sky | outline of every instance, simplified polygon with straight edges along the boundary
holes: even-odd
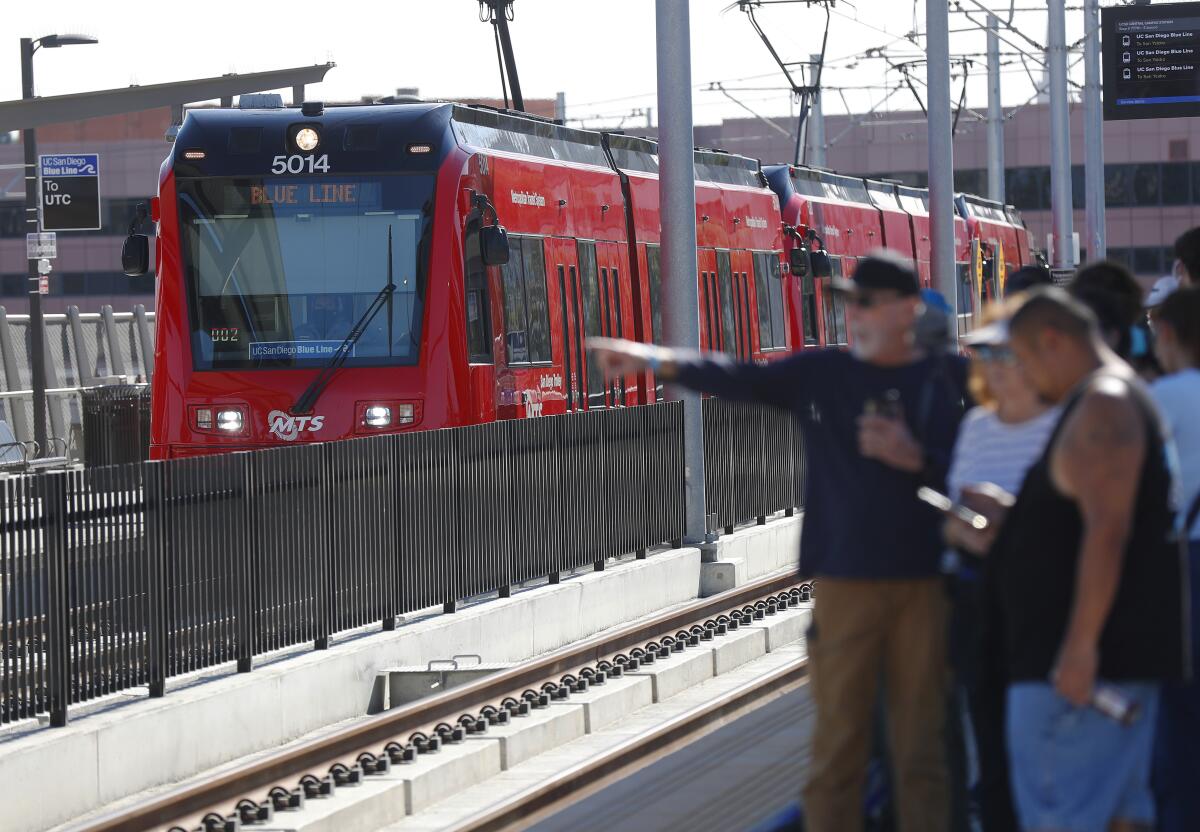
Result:
[[[308,98],[334,101],[389,94],[399,87],[417,87],[426,97],[500,97],[501,91],[492,26],[479,21],[477,0],[393,0],[389,2],[229,2],[134,4],[104,0],[42,0],[36,3],[10,3],[4,12],[0,45],[0,101],[20,97],[18,37],[80,31],[98,38],[100,44],[39,51],[34,58],[38,95],[49,95],[335,62],[324,83],[309,88]],[[646,124],[645,109],[655,107],[655,0],[515,0],[511,30],[524,97],[549,98],[564,91],[568,120],[591,127]],[[925,0],[838,0],[831,13],[823,81],[825,113],[908,110],[918,106],[899,73],[881,60],[862,57],[867,48],[884,46],[893,65],[923,57]],[[795,106],[780,71],[735,0],[691,0],[690,7],[694,122],[705,125],[745,115],[787,116]],[[1012,30],[1004,30],[1002,87],[1005,106],[1017,106],[1029,100],[1042,69],[1029,56],[1020,64],[1018,49],[1036,57],[1045,40],[1046,16],[1043,0],[1016,0]],[[823,9],[800,2],[763,5],[756,14],[783,60],[803,60],[820,50],[826,15]],[[985,36],[965,13],[951,12],[951,52],[975,63],[967,68],[967,108],[986,108]],[[1084,24],[1078,0],[1068,0],[1067,42],[1081,38]],[[1009,14],[1005,0],[960,0],[963,10],[984,6]],[[915,64],[911,76],[918,95],[924,96],[925,67]],[[964,85],[960,66],[951,81],[955,97]],[[1071,76],[1082,83],[1082,63]]]

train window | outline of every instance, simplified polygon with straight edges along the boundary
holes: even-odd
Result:
[[[590,242],[579,242],[577,246],[583,299],[584,329],[586,337],[597,337],[602,335],[598,275],[595,244]],[[603,373],[592,351],[586,349],[587,385],[589,407],[603,407],[605,387]]]
[[[737,356],[737,336],[735,318],[734,301],[732,295],[732,279],[729,252],[717,252],[718,272],[718,292],[720,303],[721,328],[723,337],[723,348],[726,353]]]
[[[848,344],[847,329],[845,314],[845,304],[843,296],[839,293],[830,291],[829,295],[832,299],[832,327],[827,327],[827,343],[842,345]],[[844,260],[840,258],[831,258],[832,276],[835,279],[844,277]]]
[[[477,219],[467,225],[465,241],[465,293],[469,360],[474,363],[491,363],[493,358],[487,270],[480,253],[479,233],[480,223]]]
[[[528,315],[528,336],[529,360],[535,363],[552,361],[550,341],[547,290],[542,239],[526,238],[522,242],[524,266],[524,284]]]
[[[774,336],[773,347],[777,349],[783,349],[787,347],[783,291],[780,260],[776,254],[772,253],[760,254],[766,266],[767,282],[770,294],[770,312]]]
[[[704,319],[702,325],[707,335],[708,350],[716,350],[716,341],[712,325],[712,308],[709,296],[709,276],[707,271],[701,272],[701,291],[702,295],[700,299],[701,307],[701,311]]]
[[[765,350],[785,348],[787,343],[779,258],[774,253],[754,253],[753,261],[760,319],[759,323],[761,348]]]
[[[648,269],[652,335],[652,342],[656,344],[662,344],[661,278],[660,255],[659,246],[647,245],[646,249]]]
[[[522,239],[515,236],[509,236],[510,255],[508,263],[502,267],[502,280],[504,300],[505,335],[507,359],[509,364],[528,363],[530,359],[528,341],[528,325],[524,281],[524,259],[522,255]]]
[[[621,298],[621,287],[618,269],[614,267],[611,272],[612,276],[612,280],[613,294],[615,306],[616,330],[612,333],[614,337],[621,338],[625,337]]]
[[[760,346],[761,350],[767,350],[773,347],[772,321],[770,305],[770,292],[767,285],[768,277],[766,271],[762,266],[759,253],[753,256],[753,266],[759,324]]]
[[[818,333],[818,322],[814,278],[810,275],[806,275],[802,278],[801,287],[801,295],[803,335],[805,345],[815,345],[819,344]]]
[[[752,346],[751,325],[752,318],[749,294],[749,287],[748,274],[744,271],[737,275],[741,289],[741,314],[743,325],[741,334],[743,354],[746,358],[750,357],[753,350]]]

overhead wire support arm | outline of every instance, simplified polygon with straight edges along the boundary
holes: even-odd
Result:
[[[837,0],[737,0],[737,7],[748,16],[753,27],[784,75],[793,95],[801,102],[797,121],[795,140],[794,162],[799,165],[803,158],[805,126],[811,106],[812,98],[821,90],[821,78],[827,45],[832,6]],[[819,5],[824,8],[826,17],[819,58],[816,62],[787,62],[782,59],[755,17],[755,9],[763,5],[781,5],[787,3],[803,3],[807,6]],[[812,66],[812,84],[797,84],[790,70],[791,66]]]
[[[513,0],[478,0],[480,9],[480,22],[489,22],[493,25],[501,59],[502,87],[507,74],[508,87],[511,91],[513,108],[520,111],[525,110],[508,23],[513,20]],[[508,103],[508,93],[506,89],[504,102]]]

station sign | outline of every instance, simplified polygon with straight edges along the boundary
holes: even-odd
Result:
[[[1200,116],[1200,1],[1163,4],[1107,7],[1101,9],[1103,96],[1104,120],[1187,117]]]
[[[77,230],[99,230],[101,226],[99,187],[99,167],[98,154],[40,154],[39,161],[41,228],[48,231]]]
[[[27,251],[27,259],[31,260],[44,259],[53,259],[57,257],[56,232],[26,233]]]

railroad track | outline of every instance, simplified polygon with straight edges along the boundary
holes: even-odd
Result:
[[[306,801],[328,796],[439,750],[443,745],[486,733],[489,726],[502,724],[632,671],[809,600],[812,588],[792,574],[770,577],[569,646],[463,686],[363,720],[341,730],[229,770],[207,780],[191,783],[76,827],[77,832],[142,832],[149,829],[176,832],[232,832],[272,821],[276,814],[302,808]],[[549,779],[454,827],[463,830],[501,830],[534,813],[544,813],[571,796],[642,764],[726,717],[803,681],[806,661],[798,659]]]

